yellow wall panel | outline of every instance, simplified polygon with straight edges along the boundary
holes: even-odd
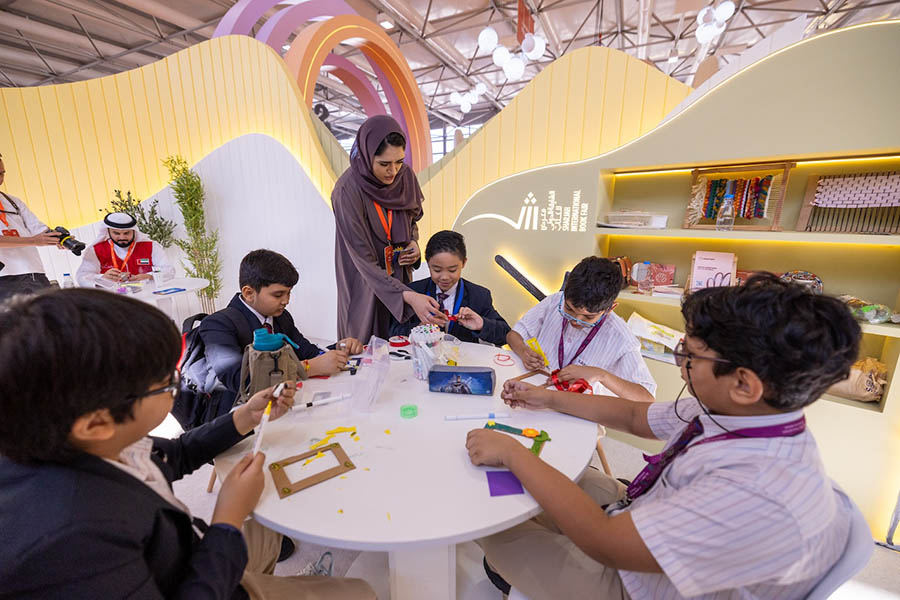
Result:
[[[626,65],[626,73],[622,107],[621,124],[619,135],[618,146],[626,143],[640,134],[641,116],[643,109],[642,99],[647,72],[649,67],[642,62],[628,61]]]
[[[499,154],[501,150],[500,133],[500,119],[496,117],[486,123],[476,134],[485,136],[485,145],[484,156],[485,160],[484,175],[485,182],[495,181],[498,177],[499,171]],[[443,175],[438,174],[435,179],[438,183]]]
[[[500,178],[515,172],[515,147],[517,135],[516,128],[517,123],[516,116],[518,106],[516,102],[512,102],[498,115],[500,122],[500,128],[498,153],[499,165],[498,175]],[[451,161],[454,163],[460,163],[458,156],[456,161]]]
[[[459,200],[464,203],[469,195],[484,185],[485,180],[484,175],[484,161],[485,157],[484,146],[484,137],[476,135],[468,143],[470,159],[470,190],[464,196],[460,196]]]
[[[455,206],[452,200],[455,196],[457,168],[458,162],[454,161],[444,167],[443,188],[443,199],[442,204],[443,222],[452,221],[456,215]],[[436,225],[436,230],[440,229],[440,225]]]
[[[571,55],[553,64],[549,82],[545,81],[550,87],[550,107],[548,115],[547,163],[561,162],[564,150],[567,102]]]
[[[533,122],[534,108],[534,86],[526,86],[515,98],[515,144],[510,148],[514,153],[514,172],[519,172],[527,169],[531,161],[531,145],[533,141],[530,134]],[[465,160],[462,156],[460,160]]]
[[[602,118],[602,125],[600,141],[600,154],[605,153],[619,145],[621,127],[622,107],[625,100],[624,92],[625,88],[626,66],[629,58],[622,53],[609,53],[607,63],[604,91],[604,108]]]
[[[586,102],[586,81],[589,70],[589,53],[575,53],[570,57],[569,84],[566,94],[566,116],[564,136],[563,160],[568,161],[578,160],[582,157],[581,150],[585,133],[584,122]]]
[[[99,79],[56,86],[0,89],[0,149],[8,169],[4,192],[24,198],[32,210],[47,224],[75,227],[96,221],[115,189],[130,190],[140,198],[151,196],[167,184],[168,175],[161,160],[177,153],[193,164],[232,138],[251,133],[263,133],[276,138],[290,150],[327,201],[336,178],[324,156],[298,88],[280,57],[267,46],[243,35],[213,39],[142,68]]]
[[[531,153],[530,166],[547,164],[549,131],[549,121],[545,119],[537,119],[537,115],[549,115],[551,104],[551,84],[541,84],[551,77],[550,66],[539,74],[533,81],[534,93],[532,119],[533,123],[530,129],[530,147]],[[486,177],[483,184],[489,183]]]
[[[664,115],[664,111],[666,92],[666,86],[668,78],[664,73],[652,68],[647,68],[646,78],[643,95],[642,112],[639,134],[643,134],[652,129],[661,121]]]
[[[586,75],[586,98],[583,123],[584,134],[582,142],[581,159],[596,155],[600,150],[600,139],[603,123],[605,77],[609,52],[603,53],[593,53],[589,55],[588,69]]]
[[[690,93],[691,88],[681,85],[677,85],[678,81],[671,78],[667,79],[665,104],[664,109],[664,116],[670,113]]]

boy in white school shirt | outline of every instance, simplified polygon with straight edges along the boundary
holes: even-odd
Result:
[[[601,402],[577,394],[549,391],[512,380],[504,385],[503,397],[512,407],[551,408],[643,437],[667,440],[665,451],[653,459],[628,488],[609,477],[589,470],[579,486],[532,454],[512,437],[486,429],[469,432],[467,446],[473,464],[508,467],[542,506],[543,516],[479,541],[488,564],[508,582],[534,600],[544,598],[723,599],[804,598],[843,553],[849,532],[851,509],[824,472],[815,441],[805,426],[802,408],[816,400],[832,384],[846,377],[859,349],[860,328],[844,304],[765,274],[751,278],[744,286],[705,289],[688,296],[682,308],[688,334],[675,354],[692,397],[669,403],[646,404],[610,397]]]
[[[567,279],[563,290],[548,296],[524,315],[507,335],[507,342],[528,369],[546,368],[543,358],[527,345],[526,340],[535,337],[546,356],[551,372],[559,369],[558,380],[571,382],[583,379],[593,385],[595,393],[611,392],[621,397],[648,402],[653,402],[656,385],[640,352],[640,344],[624,320],[613,312],[616,298],[624,285],[624,280],[618,265],[605,258],[591,256],[583,259],[573,268]]]

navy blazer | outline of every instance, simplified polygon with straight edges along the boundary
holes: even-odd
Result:
[[[135,598],[235,599],[249,597],[239,583],[248,560],[246,546],[241,533],[229,525],[208,526],[198,518],[192,523],[205,533],[202,540],[193,529],[191,518],[136,478],[95,455],[81,454],[68,463],[19,464],[0,456],[0,531],[4,531],[0,554],[0,598],[130,599]],[[187,475],[242,439],[229,414],[196,428],[173,440],[153,438],[152,459],[170,483]]]
[[[205,347],[204,352],[209,368],[213,370],[219,380],[232,395],[230,404],[226,403],[229,410],[239,390],[241,365],[245,347],[252,339],[242,344],[241,337],[234,324],[227,316],[217,312],[206,317],[200,322],[199,333]],[[313,358],[320,354],[320,349],[305,338],[296,327],[290,313],[286,310],[279,316],[273,318],[273,329],[275,333],[282,333],[287,336],[300,347],[294,350],[300,360],[305,360]],[[236,294],[229,303],[229,307],[239,310],[247,321],[251,332],[262,327],[258,317],[246,307],[240,298],[240,294]]]
[[[460,306],[469,308],[481,316],[484,322],[483,328],[476,332],[468,329],[457,323],[450,323],[448,332],[462,341],[471,342],[483,341],[500,346],[506,344],[506,336],[511,329],[507,323],[494,307],[490,290],[461,278],[464,288]],[[431,278],[427,278],[409,284],[410,290],[436,297],[437,286]],[[412,328],[420,324],[418,317],[414,316],[409,320],[403,323],[393,322],[390,335],[409,335]]]

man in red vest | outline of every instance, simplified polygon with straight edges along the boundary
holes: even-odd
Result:
[[[120,212],[109,214],[103,219],[107,229],[85,254],[83,261],[76,274],[77,282],[84,287],[108,287],[112,284],[128,281],[139,281],[151,278],[153,270],[159,270],[163,280],[174,277],[174,268],[166,260],[163,248],[137,229],[136,221],[132,216]]]

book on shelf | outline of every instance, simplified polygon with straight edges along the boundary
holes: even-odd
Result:
[[[653,286],[652,296],[658,296],[678,298],[682,297],[684,293],[684,288],[676,285],[666,285],[662,286]]]
[[[598,227],[649,229],[666,229],[668,216],[639,211],[622,210],[610,213],[606,217],[606,222],[598,221]]]

